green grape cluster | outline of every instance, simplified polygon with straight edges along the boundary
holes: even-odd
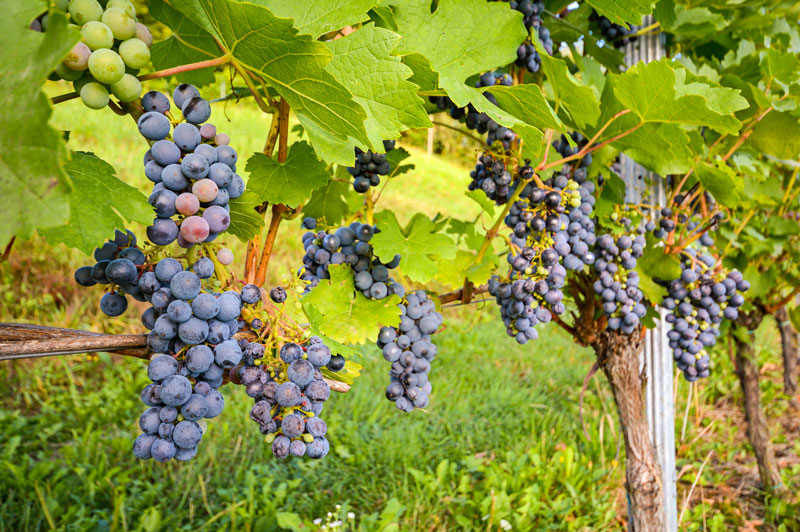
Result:
[[[55,7],[67,10],[72,24],[81,28],[81,41],[77,43],[54,71],[53,78],[70,81],[86,106],[93,109],[102,109],[108,105],[111,93],[122,103],[132,102],[141,96],[142,86],[136,76],[140,69],[150,64],[150,47],[153,41],[151,33],[144,24],[137,22],[135,7],[129,0],[108,0],[105,8],[96,0],[59,0]],[[47,14],[40,21],[39,27],[46,30]]]

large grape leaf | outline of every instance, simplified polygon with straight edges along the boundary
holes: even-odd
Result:
[[[740,91],[690,78],[685,68],[675,68],[677,64],[666,58],[645,64],[642,61],[620,76],[615,86],[615,96],[624,107],[632,110],[641,122],[658,122],[706,126],[720,132],[736,135],[742,123],[734,117],[733,113],[748,106],[747,101],[740,95]]]
[[[600,115],[600,106],[594,91],[590,86],[582,84],[570,73],[566,64],[563,60],[555,58],[540,52],[542,59],[542,69],[546,74],[548,81],[547,86],[548,96],[553,100],[556,107],[564,110],[572,122],[580,129],[593,125]]]
[[[496,98],[498,106],[529,124],[541,129],[549,128],[562,132],[566,131],[564,125],[547,102],[541,88],[535,84],[525,84],[510,87],[498,85],[488,89]]]
[[[125,183],[116,177],[114,167],[91,153],[72,152],[72,160],[63,167],[71,179],[72,189],[69,199],[70,213],[68,224],[40,231],[51,244],[62,243],[88,254],[118,229],[126,229],[126,222],[151,223],[154,216],[153,211],[146,198],[139,190]]]
[[[422,213],[417,213],[408,224],[405,229],[401,228],[393,212],[389,211],[382,211],[375,216],[375,223],[381,232],[375,234],[371,242],[376,255],[384,262],[390,262],[396,254],[402,255],[400,270],[413,281],[426,282],[436,275],[437,267],[432,257],[439,257],[453,259],[456,254],[456,246],[454,241],[446,235],[436,232],[436,225]]]
[[[484,284],[491,276],[494,272],[497,266],[497,256],[490,254],[486,254],[478,264],[473,264],[477,255],[471,251],[459,249],[454,259],[446,259],[438,256],[434,258],[438,271],[437,270],[436,280],[446,286],[457,289],[463,286],[465,278],[476,285]]]
[[[167,25],[174,32],[168,38],[155,42],[151,48],[151,55],[153,66],[157,71],[181,65],[203,61],[216,57],[220,54],[219,49],[210,33],[200,27],[168,4],[163,0],[150,0],[149,9],[152,16],[157,20]],[[177,80],[183,83],[189,83],[201,87],[215,82],[213,67],[203,69],[188,71],[176,75]]]
[[[773,110],[757,123],[748,141],[750,145],[758,151],[783,159],[796,159],[800,153],[800,123],[797,118],[788,113]]]
[[[402,37],[393,32],[369,24],[345,37],[326,43],[334,56],[326,68],[340,83],[347,84],[355,99],[365,110],[367,114],[365,125],[371,148],[381,150],[381,141],[398,138],[402,131],[412,128],[427,128],[431,126],[423,101],[417,94],[418,86],[408,81],[414,72],[399,57],[390,55]],[[319,155],[327,161],[342,164],[352,164],[354,142],[336,139],[320,128],[309,128],[307,131]],[[326,135],[327,139],[321,139],[319,135]]]
[[[227,232],[234,235],[242,242],[246,242],[263,231],[264,224],[264,215],[259,213],[255,209],[264,203],[259,199],[258,195],[250,190],[246,190],[239,198],[231,200],[229,204],[231,222]]]
[[[322,187],[327,183],[329,175],[327,166],[316,158],[314,151],[307,142],[295,142],[290,148],[287,159],[283,164],[261,153],[256,153],[248,160],[246,168],[250,175],[247,184],[247,189],[255,193],[262,202],[268,202],[274,204],[283,204],[293,208],[309,198],[313,191]]]
[[[327,185],[314,191],[309,200],[303,207],[303,214],[321,221],[326,225],[333,226],[337,224],[346,216],[355,211],[363,205],[363,195],[355,193],[351,184],[351,177],[344,167],[340,166],[337,175],[337,179],[332,179],[328,181]]]
[[[331,279],[323,280],[300,300],[312,328],[337,341],[347,344],[361,344],[368,340],[373,341],[377,339],[378,332],[382,326],[396,326],[400,323],[399,296],[392,295],[381,300],[371,300],[355,289],[352,270],[349,265],[330,265],[329,270]]]
[[[642,16],[652,13],[655,2],[652,0],[587,0],[590,5],[601,15],[606,17],[613,22],[622,25],[642,23]]]
[[[332,56],[325,44],[314,40],[308,35],[301,35],[293,28],[291,19],[278,18],[263,6],[230,0],[171,0],[170,4],[201,27],[210,32],[232,56],[235,62],[270,84],[289,104],[302,124],[314,123],[335,137],[346,139],[350,137],[363,144],[368,144],[364,123],[366,115],[362,107],[353,100],[352,94],[325,69]]]
[[[48,125],[52,108],[41,88],[50,73],[80,38],[77,29],[68,27],[64,13],[54,12],[49,15],[47,32],[43,33],[28,30],[31,21],[46,9],[46,2],[32,1],[1,0],[5,27],[0,34],[0,49],[5,50],[0,57],[0,105],[3,110],[0,114],[0,194],[3,216],[0,226],[0,246],[4,246],[15,235],[21,238],[29,238],[35,229],[56,226],[65,222],[68,216],[68,179],[61,166],[66,157],[66,150],[62,136]]]
[[[699,180],[705,189],[721,204],[727,207],[733,208],[737,206],[744,188],[744,180],[731,168],[721,162],[716,166],[706,163],[698,164],[695,168],[695,172]]]
[[[374,5],[379,4],[380,0],[294,0],[290,2],[283,0],[253,0],[253,3],[266,6],[276,15],[283,18],[294,18],[294,28],[301,34],[308,34],[316,38],[323,34],[365,21],[369,19],[368,12]]]

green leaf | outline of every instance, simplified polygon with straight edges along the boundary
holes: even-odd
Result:
[[[625,184],[623,180],[615,174],[607,171],[603,174],[607,176],[595,207],[595,214],[601,219],[607,217],[613,212],[615,206],[623,204],[625,200]]]
[[[308,199],[313,191],[324,186],[328,182],[329,173],[326,165],[317,159],[313,149],[307,142],[302,141],[292,144],[287,159],[283,164],[261,153],[256,153],[251,156],[247,163],[246,169],[250,174],[247,184],[247,189],[255,193],[261,201],[273,204],[283,204],[293,208]]]
[[[63,167],[71,179],[73,187],[69,198],[70,216],[67,225],[41,230],[42,234],[52,244],[59,242],[80,250],[87,255],[118,229],[124,230],[127,222],[152,223],[154,213],[145,196],[137,189],[125,183],[117,178],[113,167],[93,154],[73,152],[71,161]]]
[[[330,180],[325,187],[315,190],[308,202],[303,209],[304,215],[314,218],[323,222],[323,224],[331,226],[336,225],[344,218],[353,211],[350,201],[358,201],[358,198],[354,198],[355,194],[350,183],[346,182]]]
[[[436,280],[444,285],[449,286],[453,289],[460,288],[464,283],[465,278],[477,285],[483,284],[490,278],[497,266],[498,261],[496,256],[487,253],[481,261],[481,262],[473,266],[473,263],[476,257],[476,253],[472,251],[458,249],[455,258],[447,259],[440,257],[434,257],[437,268]]]
[[[289,104],[301,123],[308,129],[309,123],[314,123],[335,137],[343,139],[351,137],[362,143],[368,143],[364,126],[365,112],[353,99],[352,94],[324,68],[332,58],[326,44],[312,40],[311,36],[298,34],[290,19],[278,18],[262,6],[229,0],[171,0],[170,4],[216,37],[239,65],[267,81]]]
[[[668,281],[679,278],[681,274],[680,262],[678,258],[665,252],[663,247],[657,247],[649,245],[645,248],[643,256],[638,261],[637,268],[639,271],[646,272],[653,278],[657,278],[661,280]]]
[[[389,151],[386,155],[386,159],[390,164],[392,169],[388,177],[395,177],[405,173],[417,167],[414,163],[404,165],[400,164],[404,160],[408,159],[412,156],[408,151],[401,147],[395,147],[394,149]]]
[[[642,266],[641,261],[640,260],[637,264],[636,270],[639,275],[639,287],[642,292],[648,301],[656,303],[660,303],[668,294],[667,289],[659,284],[655,283],[649,272]]]
[[[68,216],[68,180],[61,166],[66,159],[66,150],[61,133],[47,125],[51,115],[51,105],[41,88],[50,73],[80,38],[77,28],[69,27],[63,13],[56,11],[50,13],[46,33],[29,30],[29,23],[46,9],[44,2],[4,0],[0,3],[3,9],[5,23],[0,34],[0,49],[5,50],[0,61],[0,103],[4,111],[0,114],[0,194],[3,202],[3,220],[0,224],[0,247],[5,246],[14,235],[24,239],[29,238],[35,229],[57,226],[64,223]]]
[[[407,80],[418,86],[420,90],[427,91],[432,91],[438,89],[438,74],[434,72],[429,61],[422,55],[418,53],[411,53],[402,58],[403,62],[413,71],[413,75]]]
[[[400,323],[399,296],[392,295],[381,300],[370,300],[355,289],[352,270],[349,265],[330,265],[329,270],[331,279],[323,280],[301,299],[302,305],[312,327],[338,342],[350,344],[361,344],[368,340],[373,341],[377,339],[378,332],[382,326],[396,326]]]
[[[299,515],[295,513],[285,512],[277,512],[276,517],[277,525],[281,528],[291,530],[294,532],[305,530],[305,527]]]
[[[764,116],[762,120],[757,123],[748,142],[754,150],[783,159],[795,159],[800,153],[800,125],[797,118],[787,113],[779,112],[773,110]]]
[[[417,94],[418,86],[408,81],[413,72],[400,58],[391,54],[402,37],[388,30],[369,25],[344,37],[327,43],[334,57],[326,69],[341,83],[348,86],[354,96],[354,100],[363,107],[367,115],[365,125],[371,148],[375,151],[382,151],[381,141],[398,138],[403,131],[412,128],[427,128],[431,126],[423,101]],[[318,152],[327,161],[342,164],[352,164],[353,139],[340,140],[317,128],[310,128],[308,133]],[[353,83],[353,79],[359,79],[358,83]]]
[[[504,86],[494,86],[487,90],[495,96],[499,107],[517,117],[526,123],[535,126],[540,129],[553,129],[561,132],[565,132],[565,126],[550,107],[545,98],[541,88],[534,84],[525,84],[510,87]]]
[[[744,188],[743,179],[731,168],[721,161],[715,166],[704,162],[695,167],[695,172],[700,182],[703,186],[718,202],[727,207],[733,208],[739,204],[740,198]]]
[[[741,124],[732,114],[749,106],[738,90],[687,79],[691,75],[685,68],[675,68],[668,58],[644,64],[642,61],[620,76],[615,88],[615,95],[624,107],[631,110],[643,122],[653,122],[697,125],[710,127],[721,133],[737,134]]]
[[[613,22],[621,25],[634,24],[638,25],[642,23],[642,16],[652,13],[654,1],[650,0],[588,0],[588,3],[601,15],[606,17]]]
[[[167,39],[156,41],[151,48],[151,55],[153,67],[157,70],[161,70],[207,60],[219,56],[219,50],[212,36],[163,0],[150,0],[149,5],[150,14],[157,20],[168,26],[174,32]],[[179,73],[175,77],[179,82],[202,86],[212,84],[215,80],[213,66],[208,68]]]
[[[800,307],[795,307],[790,309],[788,313],[791,323],[795,330],[800,330]]]
[[[254,192],[250,190],[247,190],[238,198],[231,200],[229,204],[231,222],[227,232],[232,234],[238,238],[241,242],[245,243],[255,236],[260,234],[264,226],[264,215],[257,212],[255,209],[263,203]]]
[[[485,193],[481,190],[468,190],[464,192],[466,196],[471,199],[479,205],[483,211],[487,213],[492,219],[495,215],[495,203],[487,197]]]
[[[542,57],[542,69],[548,80],[547,88],[549,97],[554,101],[555,107],[563,109],[567,114],[570,120],[581,130],[588,126],[595,124],[600,114],[600,105],[593,89],[581,83],[570,73],[566,63],[562,60],[540,53]]]
[[[417,213],[403,230],[400,226],[393,212],[389,211],[382,211],[375,216],[375,224],[382,231],[374,236],[371,242],[376,255],[385,263],[391,261],[396,254],[400,254],[402,258],[399,269],[412,280],[419,282],[426,282],[436,275],[437,267],[432,257],[455,258],[456,246],[452,239],[445,235],[436,232],[434,223],[422,213]]]
[[[310,35],[315,38],[329,32],[341,29],[349,25],[354,25],[369,19],[368,11],[381,1],[377,0],[327,0],[323,2],[316,0],[296,0],[289,2],[282,0],[253,0],[253,3],[266,6],[278,17],[294,19],[294,27],[299,33]]]
[[[798,59],[795,53],[783,52],[774,49],[768,48],[765,53],[761,62],[761,69],[767,78],[768,83],[773,80],[788,84],[797,81],[798,73]]]
[[[656,18],[668,32],[679,35],[683,38],[696,37],[708,37],[722,30],[729,24],[722,14],[714,12],[705,7],[695,7],[689,8],[683,5],[667,0],[661,0],[656,9]]]

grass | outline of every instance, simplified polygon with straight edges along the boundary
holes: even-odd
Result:
[[[526,530],[618,530],[626,521],[622,466],[616,458],[619,431],[613,404],[604,381],[597,375],[588,389],[585,412],[590,441],[583,436],[577,404],[580,385],[594,357],[590,351],[576,347],[558,328],[543,330],[539,340],[522,348],[504,335],[493,304],[446,309],[446,330],[438,335],[439,354],[431,375],[435,390],[428,410],[404,415],[383,398],[387,367],[374,350],[366,353],[362,375],[350,393],[333,397],[322,415],[331,428],[332,453],[324,460],[277,463],[247,414],[251,403],[241,389],[225,386],[226,410],[212,422],[196,459],[187,464],[138,463],[129,452],[142,409],[138,393],[147,382],[141,361],[102,354],[98,357],[77,356],[0,364],[0,380],[7,391],[0,396],[0,532],[50,530],[129,531],[320,529],[314,522],[346,521],[348,530]],[[764,399],[787,484],[793,489],[791,498],[763,500],[744,434],[737,383],[724,352],[717,354],[715,372],[693,394],[684,436],[681,416],[677,421],[680,508],[702,462],[712,453],[687,504],[681,527],[687,530],[727,530],[758,526],[763,530],[795,530],[797,480],[800,476],[798,430],[779,393],[774,325],[768,322],[758,331],[757,340],[764,373]],[[76,289],[70,272],[85,261],[81,254],[37,239],[16,245],[10,261],[0,264],[0,320],[22,321],[116,333],[139,330],[140,304],[118,320],[99,315],[96,290]],[[477,216],[480,208],[464,196],[469,170],[464,163],[426,154],[407,142],[416,169],[390,182],[380,203],[406,221],[418,210],[432,216],[441,211],[467,220]],[[69,147],[94,152],[115,167],[118,177],[143,189],[148,184],[141,171],[143,144],[132,121],[103,112],[90,112],[74,101],[58,105],[52,124],[71,131]],[[215,122],[243,155],[262,148],[267,123],[249,104],[215,107]],[[283,226],[269,276],[270,285],[280,282],[296,268],[302,253],[297,222]],[[688,388],[682,380],[677,389],[677,412],[684,412]],[[230,245],[241,259],[243,246],[230,238]]]

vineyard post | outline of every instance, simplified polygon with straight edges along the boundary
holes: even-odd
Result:
[[[646,377],[645,406],[652,440],[662,472],[664,507],[664,531],[678,531],[674,428],[673,359],[666,334],[668,327],[664,320],[665,311],[659,308],[660,316],[656,328],[647,331],[641,357],[642,371]],[[626,155],[621,155],[622,177],[626,185],[626,202],[640,204],[646,191],[642,189],[647,183],[651,184],[649,204],[666,207],[667,197],[664,180],[636,163]],[[663,33],[644,34],[624,47],[626,64],[630,67],[641,61],[646,62],[658,60],[665,56]],[[653,23],[653,16],[643,18],[642,27],[647,27]],[[645,176],[641,182],[638,176]]]

